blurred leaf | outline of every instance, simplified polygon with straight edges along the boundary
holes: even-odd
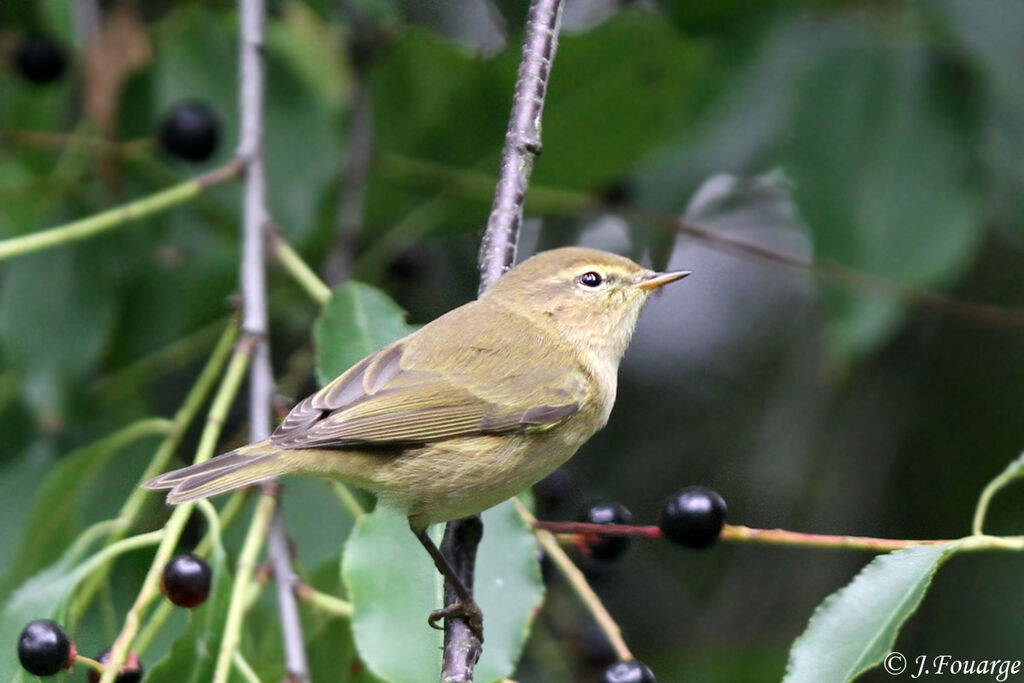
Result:
[[[8,551],[0,555],[0,576],[4,577],[0,583],[0,599],[6,598],[9,593],[24,577],[13,579],[14,574],[11,570],[15,560],[14,539],[18,538],[40,482],[44,480],[56,457],[54,445],[51,441],[39,439],[0,470],[0,498],[7,507],[4,515],[0,516],[0,538],[4,539]]]
[[[21,537],[10,574],[3,582],[18,582],[53,562],[78,534],[81,528],[80,495],[85,484],[113,457],[128,445],[140,439],[166,433],[167,427],[163,421],[151,420],[130,425],[97,442],[76,450],[58,462],[51,470],[35,494],[31,507],[21,528]]]
[[[326,619],[308,630],[307,649],[309,657],[310,677],[311,681],[330,681],[338,683],[375,683],[381,680],[371,674],[360,660],[355,646],[349,620],[340,618]],[[333,572],[337,574],[337,563]]]
[[[386,345],[412,332],[416,328],[405,323],[405,313],[383,292],[366,284],[350,281],[335,289],[329,302],[324,306],[320,317],[315,325],[314,334],[317,350],[317,376],[322,386],[347,370],[364,357]]]
[[[302,566],[316,566],[330,557],[336,557],[352,527],[351,518],[340,506],[337,498],[326,481],[317,477],[295,477],[288,480],[282,488],[282,509],[298,561]],[[336,561],[332,568],[338,568]],[[330,519],[330,523],[323,522]]]
[[[319,18],[313,10],[298,2],[289,2],[283,7],[281,20],[269,23],[267,27],[267,40],[270,50],[279,54],[288,64],[310,93],[319,100],[317,105],[332,113],[340,113],[345,102],[345,94],[349,84],[344,62],[343,44],[340,34],[335,27]]]
[[[956,548],[955,543],[937,546],[916,546],[877,557],[855,577],[852,582],[829,597],[817,608],[804,632],[793,644],[785,678],[786,683],[808,682],[813,683],[845,682],[880,663],[890,651],[901,626],[918,607],[938,567]]]
[[[107,342],[107,336],[114,319],[115,306],[103,272],[113,252],[91,244],[27,256],[9,264],[0,298],[0,337],[10,366],[20,373],[26,397],[39,418],[59,425],[65,406],[67,391],[95,366]]]
[[[616,181],[662,140],[666,132],[678,129],[692,117],[701,96],[708,53],[705,46],[681,37],[654,14],[626,11],[593,31],[562,38],[552,74],[543,121],[544,152],[534,169],[534,182],[555,187],[601,191]],[[374,70],[372,80],[376,122],[376,140],[379,150],[414,159],[479,170],[496,177],[520,52],[519,45],[510,46],[494,60],[482,60],[422,32],[411,30]],[[410,192],[400,173],[386,181],[374,174],[368,190],[367,213],[369,226],[386,226],[405,221],[436,199],[443,183],[433,192]],[[490,200],[489,192],[441,205],[436,214],[416,222],[413,237],[431,232],[473,230],[485,221]]]
[[[1024,42],[1020,38],[1019,26],[1024,25],[1024,4],[1013,0],[991,0],[982,4],[965,0],[932,0],[924,5],[939,17],[944,29],[965,51],[985,89],[984,93],[962,92],[955,95],[984,103],[986,121],[982,153],[988,165],[995,194],[994,199],[1004,218],[1005,223],[1020,230],[1019,217],[1024,210],[1024,90],[1019,67],[1024,61]],[[969,81],[975,74],[961,74],[960,82]]]
[[[215,538],[208,560],[211,568],[213,579],[210,595],[204,603],[198,607],[188,610],[189,618],[186,628],[173,643],[167,655],[153,666],[146,676],[147,683],[205,683],[212,680],[229,607],[232,589],[232,581],[229,575],[225,552],[220,540]]]
[[[704,98],[707,102],[692,125],[681,127],[677,140],[668,139],[637,171],[633,185],[638,203],[672,212],[681,210],[686,200],[707,177],[726,172],[737,174],[754,174],[764,171],[765,158],[770,158],[790,133],[792,113],[797,101],[795,90],[806,72],[816,63],[818,54],[835,39],[836,29],[810,16],[789,16],[776,24],[767,26],[763,36],[751,46],[745,36],[739,44],[727,43],[723,51],[730,55],[750,52],[749,57],[735,65],[712,62],[707,68],[712,83]]]
[[[678,129],[693,118],[703,90],[703,72],[708,66],[707,46],[678,36],[661,17],[648,12],[624,12],[595,30],[562,39],[553,68],[543,123],[544,152],[536,166],[533,182],[574,189],[602,189],[622,176],[670,132]],[[505,60],[518,59],[518,47],[513,54],[506,53]]]
[[[436,679],[440,670],[442,633],[428,627],[426,620],[432,610],[442,607],[443,582],[426,552],[410,531],[405,517],[381,506],[375,511],[360,518],[344,549],[342,576],[355,609],[352,624],[358,649],[365,663],[377,675],[394,683],[415,683]],[[531,620],[543,597],[535,539],[509,501],[483,513],[485,533],[478,552],[474,594],[484,613],[486,644],[476,670],[477,681],[495,681],[511,675],[530,629]],[[402,656],[395,657],[395,643],[402,643]],[[435,541],[439,536],[440,527],[435,527]]]
[[[983,229],[977,183],[972,181],[970,122],[956,116],[939,96],[930,53],[916,45],[899,45],[856,31],[834,42],[829,52],[819,57],[807,79],[795,120],[787,170],[795,179],[797,202],[814,235],[817,257],[902,283],[924,287],[947,287],[972,259]],[[899,320],[902,306],[890,297],[872,297],[861,291],[828,292],[833,358],[846,362],[863,356],[888,337]]]

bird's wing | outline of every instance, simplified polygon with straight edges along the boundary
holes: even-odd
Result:
[[[272,444],[284,448],[327,448],[400,446],[471,435],[503,433],[550,427],[580,410],[586,397],[583,373],[532,357],[525,345],[498,344],[484,335],[482,339],[455,341],[443,353],[452,369],[440,370],[438,361],[410,336],[369,356],[334,381],[295,406],[271,437]]]

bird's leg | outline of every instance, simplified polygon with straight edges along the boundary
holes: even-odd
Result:
[[[459,597],[459,601],[442,609],[436,610],[430,615],[428,622],[432,627],[440,629],[437,623],[443,619],[455,617],[462,617],[481,643],[483,643],[483,617],[482,612],[474,600],[471,591],[466,586],[445,557],[429,536],[425,528],[419,530],[412,528],[413,532],[432,558],[437,569],[452,586]]]

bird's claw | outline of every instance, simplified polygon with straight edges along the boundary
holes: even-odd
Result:
[[[474,600],[456,602],[441,609],[433,611],[428,619],[429,626],[442,631],[444,626],[437,623],[443,620],[451,618],[462,618],[480,642],[483,643],[483,615],[481,610]]]

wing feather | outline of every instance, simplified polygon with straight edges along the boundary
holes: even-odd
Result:
[[[562,368],[529,356],[529,349],[509,350],[509,345],[487,337],[459,340],[457,336],[442,340],[446,358],[424,353],[424,348],[438,348],[434,345],[417,344],[417,336],[430,332],[428,325],[417,333],[373,353],[324,388],[297,404],[270,438],[273,444],[282,448],[392,447],[472,435],[543,429],[555,425],[581,409],[586,397],[580,368]]]

